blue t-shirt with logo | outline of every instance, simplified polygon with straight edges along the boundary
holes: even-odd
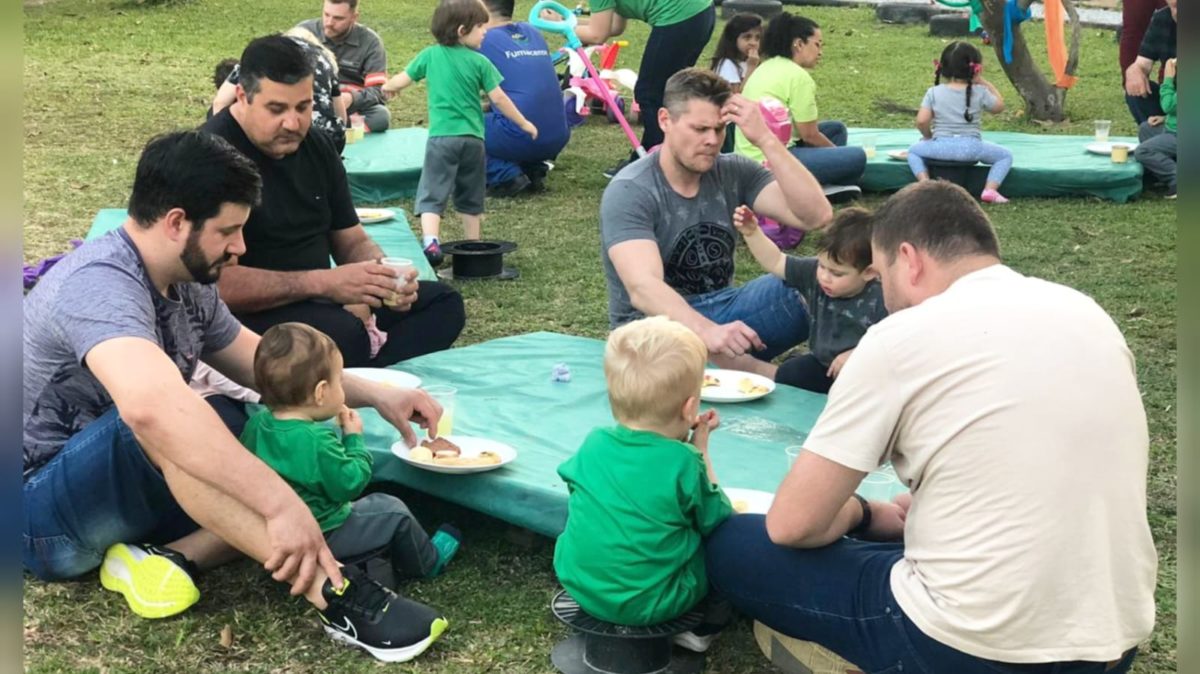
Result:
[[[525,141],[540,147],[562,146],[568,138],[568,129],[560,85],[547,44],[539,31],[529,23],[516,22],[488,29],[479,50],[500,72],[503,77],[501,87],[520,111],[538,130],[538,139],[533,141],[508,120],[494,110],[498,122],[512,128],[513,133],[523,135]]]

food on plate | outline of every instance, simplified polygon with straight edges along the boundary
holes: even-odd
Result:
[[[433,452],[427,447],[419,446],[410,450],[409,457],[412,460],[422,462],[432,462],[434,457]]]
[[[749,505],[748,501],[741,499],[731,501],[734,512],[739,513],[745,513],[749,510]]]
[[[434,458],[444,458],[457,457],[461,455],[461,448],[443,437],[439,437],[435,439],[426,439],[421,442],[421,446],[429,449],[432,453]]]
[[[771,390],[763,385],[757,384],[751,379],[747,377],[740,380],[738,386],[739,392],[749,395],[766,394]]]
[[[409,459],[417,462],[434,464],[444,466],[458,466],[462,467],[494,465],[501,463],[502,459],[495,451],[484,450],[473,456],[463,456],[461,448],[443,437],[439,437],[433,440],[427,439],[422,441],[420,445],[411,449],[409,453]]]
[[[720,380],[716,377],[708,374],[704,374],[702,388],[715,387],[719,387],[721,384]]]
[[[383,217],[389,214],[386,211],[373,209],[358,209],[357,214],[360,218],[371,219]]]
[[[435,456],[432,460],[433,464],[448,466],[476,466],[493,465],[501,463],[501,457],[495,452],[488,450],[483,450],[478,455],[470,457],[456,456],[439,457]]]

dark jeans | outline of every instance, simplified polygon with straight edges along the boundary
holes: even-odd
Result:
[[[779,366],[775,379],[776,382],[818,393],[828,393],[834,379],[827,376],[828,367],[823,365],[812,353],[790,357]]]
[[[374,311],[378,328],[388,334],[388,340],[374,359],[370,357],[369,339],[363,322],[338,304],[312,301],[303,301],[257,313],[238,315],[238,320],[260,335],[273,325],[291,321],[305,323],[329,335],[341,349],[345,367],[383,367],[421,355],[446,349],[452,345],[465,325],[465,312],[462,295],[448,285],[438,282],[420,281],[417,300],[408,311],[399,312],[383,307]]]
[[[769,540],[763,515],[740,515],[727,519],[706,541],[707,572],[712,587],[744,614],[785,635],[821,644],[867,672],[934,674],[992,674],[996,673],[1061,674],[1125,674],[1131,665],[1137,648],[1130,649],[1118,664],[1091,662],[1013,664],[996,662],[961,653],[925,635],[904,614],[892,595],[890,580],[891,567],[904,555],[902,543],[874,543],[845,538],[824,548],[798,549],[776,545]]]
[[[49,581],[72,579],[98,568],[108,547],[118,542],[168,544],[196,530],[197,526],[177,503],[159,469],[153,465],[114,407],[71,437],[56,456],[24,480],[22,491],[23,512],[22,567],[38,578]],[[233,418],[234,401],[219,395],[208,398],[223,419]]]
[[[640,116],[643,126],[641,146],[648,150],[662,143],[664,136],[657,119],[658,111],[662,104],[666,81],[676,72],[694,66],[712,35],[716,19],[715,7],[711,6],[685,21],[673,25],[653,27],[644,49],[634,93],[634,97],[640,108]]]
[[[844,123],[836,121],[820,121],[817,128],[837,147],[809,147],[799,141],[788,149],[813,175],[821,185],[856,185],[864,172],[867,160],[864,150],[858,146],[847,147],[848,131]]]
[[[1127,106],[1136,123],[1140,125],[1148,120],[1149,116],[1160,116],[1165,115],[1161,107],[1159,90],[1160,84],[1151,79],[1150,84],[1150,92],[1147,96],[1139,97],[1130,96],[1126,94],[1125,98]]]
[[[324,534],[333,556],[342,562],[364,553],[383,548],[397,578],[425,577],[432,571],[438,562],[438,553],[431,543],[428,535],[404,503],[397,497],[382,493],[374,493],[353,501],[351,515],[341,526]]]

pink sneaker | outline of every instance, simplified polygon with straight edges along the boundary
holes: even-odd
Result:
[[[985,189],[981,195],[981,200],[988,203],[995,203],[1000,204],[1007,203],[1010,201],[994,189]]]

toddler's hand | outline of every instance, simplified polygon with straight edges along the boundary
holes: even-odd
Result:
[[[538,136],[538,131],[535,125],[530,122],[526,120],[521,126],[521,129],[529,135],[531,139],[536,140]]]
[[[708,449],[708,442],[709,434],[719,426],[719,419],[715,410],[710,409],[698,415],[696,421],[693,426],[691,436],[688,441],[703,453],[707,453]]]
[[[845,363],[848,359],[853,350],[852,348],[841,353],[833,359],[827,371],[826,376],[830,378],[836,378],[839,374]]]
[[[363,423],[359,414],[353,409],[343,406],[337,416],[337,423],[342,429],[344,434],[349,435],[358,434],[362,434],[363,430]]]
[[[752,210],[746,205],[741,205],[736,208],[733,215],[733,223],[738,232],[745,237],[749,237],[759,230],[759,224],[756,216]]]
[[[1164,77],[1175,77],[1177,70],[1177,58],[1172,58],[1167,60],[1164,71]]]

